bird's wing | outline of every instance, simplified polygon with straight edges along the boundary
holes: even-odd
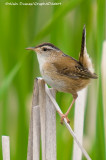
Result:
[[[55,68],[57,73],[71,78],[74,79],[85,78],[83,79],[95,78],[95,75],[91,73],[88,69],[83,67],[78,61],[68,56],[66,56],[66,57],[58,59],[58,61],[53,62],[52,65],[54,65]]]

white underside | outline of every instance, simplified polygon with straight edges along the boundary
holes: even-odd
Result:
[[[37,54],[37,56],[39,64],[40,70],[42,77],[45,81],[45,82],[51,86],[52,87],[58,90],[60,90],[60,87],[61,89],[64,85],[64,82],[61,81],[56,79],[52,79],[51,77],[44,73],[42,67],[43,69],[43,65],[47,62],[45,61],[48,59],[43,56],[39,54]]]
[[[64,85],[65,86],[64,82],[59,80],[51,79],[51,77],[46,75],[42,75],[42,76],[46,83],[50,85],[51,87],[56,89],[60,91],[61,91],[61,87],[62,89]]]

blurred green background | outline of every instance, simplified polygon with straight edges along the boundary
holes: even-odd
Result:
[[[99,77],[98,80],[93,81],[89,86],[87,97],[87,101],[86,108],[84,126],[84,135],[83,142],[86,149],[89,154],[93,160],[105,160],[106,158],[105,138],[104,121],[103,102],[101,76],[101,68],[102,48],[103,42],[106,37],[105,14],[106,6],[105,0],[58,0],[53,1],[56,2],[61,2],[63,5],[53,6],[13,6],[5,5],[6,0],[1,0],[0,3],[0,160],[2,157],[1,136],[6,135],[10,136],[11,144],[11,160],[25,160],[27,155],[28,134],[29,126],[31,103],[33,88],[34,81],[35,77],[40,76],[38,63],[36,55],[32,52],[25,51],[25,47],[34,46],[43,42],[50,42],[57,46],[65,53],[77,59],[80,51],[81,40],[83,25],[86,24],[87,36],[87,45],[88,53],[92,58],[95,70]],[[60,125],[60,118],[57,113],[57,160],[68,160],[72,159],[73,140],[71,136],[67,130],[65,126]],[[61,107],[63,112],[65,112],[69,106],[72,100],[72,96],[69,94],[61,93],[57,93],[57,102]],[[71,120],[71,125],[73,129],[74,123],[74,106],[69,116]],[[18,2],[20,1],[16,0],[10,2]],[[21,2],[27,2],[24,0]],[[33,0],[29,1],[33,3]],[[36,1],[41,3],[42,1]],[[44,0],[43,2],[48,2]]]

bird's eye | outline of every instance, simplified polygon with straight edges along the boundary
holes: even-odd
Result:
[[[47,51],[47,48],[43,48],[43,51]]]

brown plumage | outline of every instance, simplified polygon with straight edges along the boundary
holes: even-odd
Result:
[[[69,121],[67,117],[67,116],[70,110],[78,95],[77,96],[77,92],[85,87],[89,84],[91,78],[92,79],[96,79],[97,77],[97,76],[94,72],[94,71],[91,60],[89,57],[88,53],[87,55],[86,42],[86,30],[84,25],[82,36],[81,50],[80,52],[79,61],[78,61],[71,57],[65,54],[58,48],[53,45],[54,44],[48,43],[44,43],[37,46],[33,48],[27,48],[36,51],[40,67],[41,74],[46,83],[47,83],[52,87],[59,91],[63,92],[67,92],[72,94],[73,96],[73,100],[71,105],[68,110],[65,114],[61,115],[61,122],[63,122],[63,118],[67,118],[68,123]]]

